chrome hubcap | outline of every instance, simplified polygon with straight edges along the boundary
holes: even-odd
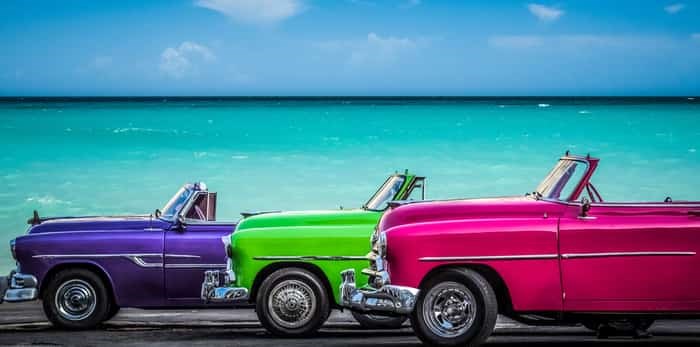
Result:
[[[427,293],[426,298],[423,303],[422,312],[427,326],[436,335],[447,338],[457,337],[465,333],[473,324],[476,317],[476,302],[472,293],[464,285],[454,282],[443,282],[434,287]]]
[[[271,294],[268,299],[268,307],[272,319],[278,324],[286,328],[299,328],[305,325],[311,320],[316,309],[316,297],[310,286],[303,282],[296,280],[287,280],[279,283],[272,289]]]
[[[64,282],[58,289],[55,299],[55,305],[60,316],[66,320],[75,321],[79,321],[88,317],[94,312],[96,305],[96,297],[94,288],[87,282],[79,279],[75,279]]]

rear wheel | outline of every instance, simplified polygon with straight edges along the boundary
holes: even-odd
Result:
[[[406,316],[384,316],[368,314],[359,313],[352,311],[352,315],[362,328],[367,329],[396,329],[400,328],[407,318]]]
[[[468,269],[449,269],[439,273],[427,281],[422,287],[414,310],[411,316],[412,325],[419,338],[429,346],[475,346],[484,342],[494,330],[497,317],[497,300],[494,291],[486,279],[476,272]]]
[[[91,271],[84,269],[67,269],[59,272],[51,278],[42,297],[44,311],[48,319],[57,327],[68,329],[92,329],[105,320],[111,309],[111,301],[110,294],[101,278]]]
[[[259,319],[264,327],[274,335],[290,337],[308,336],[314,334],[327,319],[330,313],[330,304],[329,297],[319,278],[309,271],[299,268],[285,268],[274,272],[263,281],[258,292],[256,300],[256,311]]]

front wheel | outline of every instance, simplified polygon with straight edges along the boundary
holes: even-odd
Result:
[[[57,327],[68,329],[92,329],[105,320],[111,308],[109,291],[100,277],[91,271],[84,269],[68,269],[59,272],[51,278],[42,298],[44,311],[48,319]]]
[[[110,307],[110,309],[107,315],[105,316],[104,321],[108,321],[113,319],[119,312],[120,311],[120,307],[113,303],[112,303]]]
[[[426,344],[432,346],[476,346],[484,342],[494,330],[497,317],[497,300],[494,291],[486,279],[475,271],[467,269],[448,269],[439,273],[426,282],[422,287],[414,310],[411,316],[411,323],[418,337]]]
[[[408,317],[404,316],[384,316],[360,313],[352,311],[352,315],[362,328],[367,329],[397,329],[401,327]]]
[[[315,333],[327,319],[330,313],[330,304],[329,297],[319,278],[309,271],[299,268],[284,268],[273,273],[266,278],[261,285],[256,298],[256,312],[260,321],[265,328],[273,334],[278,336],[293,337],[309,336]]]

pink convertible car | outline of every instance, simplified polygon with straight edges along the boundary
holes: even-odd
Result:
[[[473,345],[483,342],[492,333],[498,313],[529,324],[581,323],[592,328],[624,323],[643,331],[656,318],[687,318],[700,316],[700,202],[674,201],[668,197],[657,202],[639,203],[606,202],[590,180],[600,160],[590,157],[570,156],[566,153],[534,192],[521,197],[406,203],[397,202],[382,218],[372,239],[372,252],[368,255],[371,267],[362,271],[371,276],[369,286],[356,289],[353,270],[343,271],[342,300],[345,307],[361,312],[390,315],[409,315],[416,334],[429,345],[444,346]]]

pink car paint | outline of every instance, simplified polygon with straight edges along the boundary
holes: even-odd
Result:
[[[554,199],[538,196],[423,202],[395,206],[381,218],[378,230],[386,234],[388,272],[393,285],[421,288],[421,284],[434,270],[447,266],[475,266],[497,274],[504,284],[515,312],[581,312],[700,313],[700,202],[611,203],[602,201],[590,180],[598,164],[597,158],[567,157],[561,159],[586,162],[586,171],[567,199]],[[578,198],[585,195],[593,201],[587,214],[582,211],[583,202]]]

